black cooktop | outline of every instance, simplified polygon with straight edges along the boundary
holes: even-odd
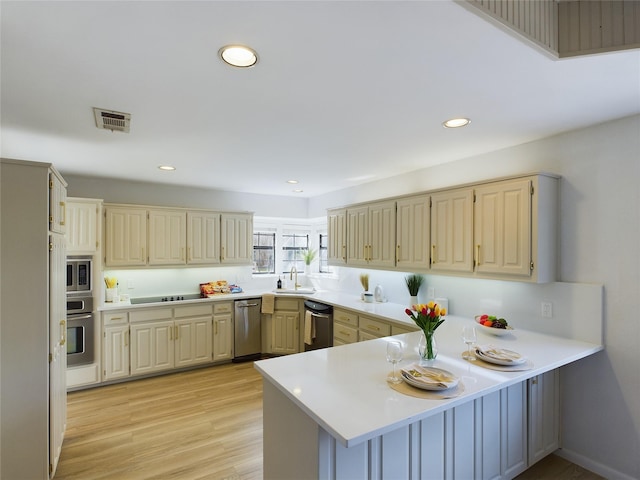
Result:
[[[192,300],[201,298],[201,294],[177,294],[175,295],[168,295],[152,297],[145,297],[131,298],[131,304],[159,303],[160,302],[170,302],[188,300]]]

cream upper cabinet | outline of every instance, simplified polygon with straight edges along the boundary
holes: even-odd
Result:
[[[457,272],[466,272],[471,273],[473,269],[472,247],[473,243],[473,188],[462,188],[453,190],[439,192],[431,194],[431,267],[432,271]]]
[[[328,210],[327,222],[328,246],[327,258],[330,265],[342,265],[346,264],[347,258],[347,233],[346,208]]]
[[[532,251],[531,246],[532,236],[531,205],[533,185],[531,179],[516,179],[477,187],[475,190],[474,225],[475,271],[479,273],[500,274],[523,276],[531,276]]]
[[[397,199],[396,240],[396,268],[403,270],[425,270],[429,268],[430,217],[430,195],[421,195]]]
[[[212,265],[220,263],[220,214],[211,212],[187,211],[187,264],[203,264]]]
[[[100,231],[101,222],[99,222],[102,206],[102,200],[78,198],[68,197],[66,206],[67,226],[66,234],[67,244],[67,251],[69,255],[88,254],[93,254],[99,251],[101,234]]]
[[[65,234],[67,226],[66,184],[62,178],[56,171],[52,171],[49,175],[49,195],[50,199],[49,204],[49,228],[52,232]]]
[[[222,263],[236,265],[251,265],[253,260],[253,215],[249,213],[223,213],[175,208],[151,207],[117,204],[107,204],[105,207],[104,240],[105,267],[157,266],[216,265]]]
[[[184,265],[186,262],[186,237],[187,227],[186,222],[187,216],[185,211],[181,210],[150,209],[148,213],[149,237],[149,265]]]
[[[241,214],[243,213],[230,214],[222,213],[221,218],[221,263],[226,264],[251,265],[253,261],[253,218],[252,214]]]
[[[109,267],[120,266],[142,266],[147,264],[147,210],[144,208],[112,206],[106,206],[105,211],[105,265]]]
[[[395,253],[396,201],[383,201],[347,209],[347,264],[353,266],[367,266],[390,267],[395,266]]]
[[[552,175],[540,174],[481,185],[475,188],[474,226],[474,240],[475,272],[479,277],[521,280],[541,283],[556,281],[557,205],[558,178]]]

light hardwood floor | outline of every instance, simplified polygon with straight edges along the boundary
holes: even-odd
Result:
[[[252,362],[223,365],[69,393],[68,398],[68,423],[60,461],[54,480],[95,480],[192,479],[241,480],[262,479],[262,381]],[[516,478],[520,480],[597,480],[602,478],[555,455],[551,455]]]

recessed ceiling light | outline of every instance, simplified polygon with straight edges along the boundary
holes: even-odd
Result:
[[[287,180],[287,183],[292,184],[297,184],[298,182],[299,181],[295,180],[291,179],[293,180]]]
[[[258,60],[257,53],[252,49],[248,47],[239,45],[228,45],[221,48],[218,52],[221,59],[228,64],[232,66],[245,68],[250,67],[256,64]]]
[[[443,126],[446,128],[457,128],[466,126],[471,123],[471,120],[467,118],[453,118],[443,122]]]
[[[168,165],[162,165],[158,166],[158,169],[165,171],[175,171],[176,169],[175,167]]]
[[[293,192],[296,193],[301,193],[304,191],[301,189],[294,189]]]

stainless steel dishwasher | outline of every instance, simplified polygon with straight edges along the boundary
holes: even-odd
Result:
[[[261,299],[257,298],[253,299],[239,300],[235,301],[234,324],[234,361],[241,361],[259,359],[261,355]]]

